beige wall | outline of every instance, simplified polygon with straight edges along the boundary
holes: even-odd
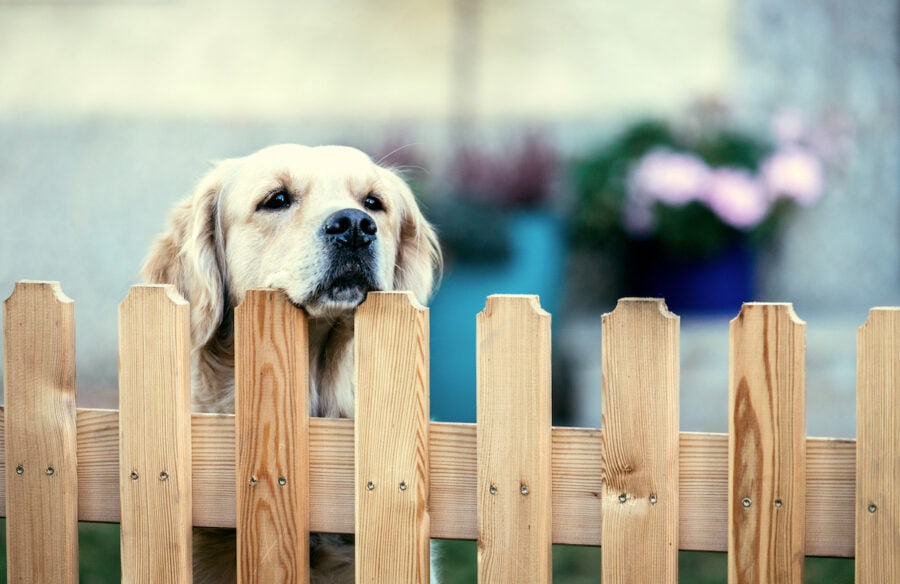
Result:
[[[731,57],[727,3],[711,0],[633,0],[627,3],[608,0],[432,0],[314,0],[235,2],[204,0],[0,0],[0,299],[7,297],[16,279],[56,279],[76,302],[79,389],[116,386],[116,307],[134,281],[146,250],[175,200],[187,193],[212,160],[241,155],[273,142],[383,144],[395,131],[434,154],[452,145],[453,118],[462,109],[480,116],[479,130],[515,128],[531,122],[554,124],[561,144],[596,141],[607,123],[628,110],[675,108],[686,100],[727,87]],[[476,9],[459,17],[466,5]]]
[[[262,1],[238,3],[191,0],[164,2],[122,1],[35,3],[0,1],[0,115],[20,114],[226,117],[240,119],[297,118],[441,119],[453,114],[461,102],[481,117],[546,119],[596,117],[643,109],[670,110],[695,97],[727,91],[732,60],[731,2],[718,0],[635,0],[628,2],[585,0],[493,0],[379,1],[347,0]],[[460,73],[457,64],[475,54],[474,66]],[[458,18],[465,5],[475,7],[468,20]],[[477,25],[467,33],[459,27]]]

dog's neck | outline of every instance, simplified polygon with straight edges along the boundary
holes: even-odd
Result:
[[[353,357],[346,352],[354,350],[352,345],[354,326],[353,315],[335,318],[309,318],[309,395],[311,416],[352,418],[354,410],[354,384]],[[194,408],[202,412],[234,412],[234,368],[235,358],[233,326],[233,310],[228,310],[221,326],[203,349],[194,351],[192,373]]]

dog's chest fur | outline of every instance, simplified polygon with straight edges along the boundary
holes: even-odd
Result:
[[[309,319],[309,411],[311,416],[352,418],[354,412],[353,319],[350,315],[337,319]],[[235,387],[234,367],[235,353],[232,321],[228,317],[227,322],[201,351],[195,351],[193,356],[192,377],[195,409],[202,412],[219,413],[234,413]]]

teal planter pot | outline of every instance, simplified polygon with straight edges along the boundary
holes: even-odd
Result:
[[[431,414],[433,419],[441,421],[476,422],[476,315],[483,310],[487,296],[493,294],[530,294],[539,296],[542,308],[552,313],[557,309],[563,283],[565,245],[562,220],[551,213],[534,211],[511,214],[508,222],[511,253],[506,261],[481,264],[457,263],[446,268],[440,289],[431,304],[430,317],[431,342]]]

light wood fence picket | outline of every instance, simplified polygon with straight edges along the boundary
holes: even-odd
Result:
[[[4,305],[4,407],[0,412],[0,507],[7,517],[8,581],[75,582],[78,576],[77,521],[121,522],[124,582],[190,582],[191,526],[237,527],[241,582],[306,582],[309,532],[356,533],[358,582],[429,582],[428,538],[478,539],[479,582],[550,582],[551,544],[603,545],[603,583],[677,582],[677,550],[729,551],[729,583],[802,582],[804,555],[856,557],[857,583],[900,582],[900,308],[875,308],[859,331],[857,440],[805,437],[805,327],[788,304],[746,304],[731,324],[729,434],[678,433],[679,320],[657,299],[625,299],[603,319],[603,429],[550,427],[550,317],[532,296],[490,296],[478,317],[478,425],[429,422],[429,314],[406,293],[372,293],[356,316],[356,421],[308,418],[306,317],[276,291],[251,291],[236,312],[237,415],[189,413],[189,307],[169,286],[135,286],[120,307],[120,411],[75,409],[74,306],[56,283],[20,282]]]
[[[191,582],[192,524],[191,476],[190,317],[188,304],[169,287],[134,287],[119,308],[119,379],[119,416],[119,482],[121,506],[121,546],[124,582],[165,582],[179,584]]]

